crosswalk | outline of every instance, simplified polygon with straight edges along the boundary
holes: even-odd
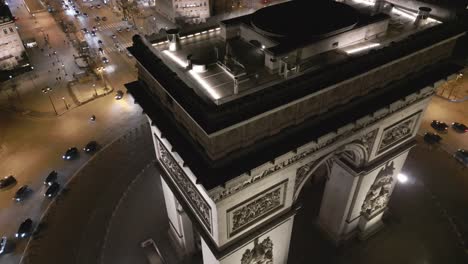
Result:
[[[120,50],[124,52],[126,48],[127,48],[133,45],[131,40],[124,43],[118,43],[118,47],[117,48],[115,44],[107,46],[102,46],[104,53],[119,52],[119,47],[120,49]]]
[[[120,21],[111,23],[105,24],[104,25],[102,21],[100,27],[99,25],[100,30],[114,29],[117,28],[126,28],[130,26],[127,21]]]

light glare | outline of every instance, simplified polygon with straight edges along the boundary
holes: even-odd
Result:
[[[403,173],[399,173],[397,177],[397,178],[399,182],[404,184],[405,183],[408,181],[408,177],[404,174]]]

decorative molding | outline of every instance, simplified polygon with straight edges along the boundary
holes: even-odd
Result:
[[[294,194],[296,194],[296,192],[301,184],[311,172],[312,168],[314,168],[316,164],[320,162],[322,160],[314,160],[298,168],[296,172],[296,176],[294,188]]]
[[[386,111],[377,110],[373,115],[369,115],[357,120],[354,123],[354,128],[343,134],[337,134],[321,142],[318,140],[317,144],[301,153],[298,154],[263,171],[262,173],[252,176],[247,179],[232,180],[233,183],[226,183],[225,187],[219,186],[211,190],[209,194],[212,199],[216,203],[232,195],[258,181],[280,170],[290,166],[302,160],[327,146],[340,140],[350,138],[351,135],[361,130],[412,104],[416,101],[424,99],[433,95],[434,91],[434,87],[427,87],[414,94],[390,104],[388,108],[382,108]],[[370,153],[375,143],[375,138],[361,138],[361,140]],[[364,144],[363,139],[370,143]],[[292,152],[296,154],[297,149]],[[382,114],[376,114],[380,111]],[[376,134],[371,136],[377,136],[377,132]]]
[[[389,149],[398,144],[411,137],[419,118],[421,111],[418,111],[410,116],[391,125],[384,129],[381,137],[379,146],[377,151],[377,155]]]
[[[246,228],[263,219],[267,216],[275,212],[284,207],[287,187],[287,180],[284,181],[273,186],[257,195],[238,205],[233,208],[227,210],[227,221],[228,237],[231,237],[245,230]]]
[[[267,236],[259,245],[257,237],[254,241],[254,245],[253,249],[246,249],[246,250],[242,256],[241,260],[241,264],[273,264],[273,244],[272,240],[268,237]]]
[[[375,143],[378,132],[378,128],[377,128],[373,130],[372,130],[362,137],[361,137],[360,141],[365,148],[367,152],[368,158],[370,157],[374,144]]]
[[[375,179],[366,196],[361,208],[361,213],[368,218],[370,218],[385,208],[389,200],[390,196],[391,186],[392,188],[394,170],[395,170],[393,161],[386,164],[378,173]]]
[[[204,199],[194,184],[188,177],[175,160],[170,154],[164,145],[158,140],[160,155],[159,159],[164,167],[169,173],[174,182],[184,196],[192,207],[194,211],[202,221],[201,221],[211,234],[212,229],[211,222],[211,208],[208,204]]]

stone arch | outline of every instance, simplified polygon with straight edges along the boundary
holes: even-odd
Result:
[[[338,149],[323,156],[316,160],[310,162],[298,168],[296,174],[293,197],[293,201],[296,201],[299,196],[304,185],[314,173],[321,165],[326,165],[327,175],[331,174],[331,168],[333,164],[333,159],[337,157],[342,157],[346,159],[350,162],[356,167],[359,167],[363,165],[368,161],[369,155],[366,147],[358,141],[346,145]]]

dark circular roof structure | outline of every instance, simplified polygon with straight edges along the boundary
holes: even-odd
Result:
[[[357,24],[359,15],[357,11],[351,6],[341,3],[333,1],[306,0],[302,1],[297,0],[267,7],[259,10],[252,14],[251,19],[251,24],[256,30],[265,35],[273,37],[298,37],[302,35],[325,36],[348,30]]]

